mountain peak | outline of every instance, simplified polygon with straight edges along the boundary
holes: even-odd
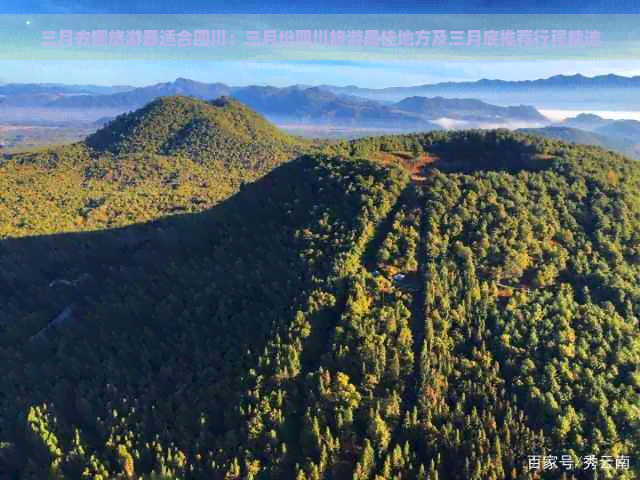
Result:
[[[220,97],[212,100],[209,103],[214,106],[219,107],[228,107],[232,105],[241,106],[239,105],[245,106],[241,102],[232,97],[227,95],[224,95]]]
[[[218,159],[229,156],[241,157],[235,150],[244,151],[249,149],[260,152],[257,156],[276,157],[291,145],[295,144],[294,139],[280,131],[261,116],[235,99],[224,96],[209,102],[185,96],[167,96],[157,98],[138,110],[118,117],[112,122],[86,139],[86,145],[98,151],[110,151],[114,153],[138,153],[143,152],[170,155],[185,153],[191,157],[212,158]]]
[[[200,85],[205,85],[201,82],[198,82],[194,80],[188,79],[182,77],[178,77],[173,83],[173,84],[178,86],[191,85],[195,85],[193,84]]]
[[[573,118],[578,119],[582,119],[599,120],[603,120],[603,117],[601,117],[595,114],[589,113],[580,113]]]

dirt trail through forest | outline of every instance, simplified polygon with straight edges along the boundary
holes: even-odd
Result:
[[[416,156],[408,152],[377,152],[369,155],[369,158],[384,165],[395,165],[403,167],[410,173],[412,181],[419,185],[423,184],[426,180],[424,173],[425,167],[440,161],[440,158],[432,152],[426,152]]]

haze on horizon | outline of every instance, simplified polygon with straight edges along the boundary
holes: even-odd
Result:
[[[47,83],[71,85],[126,86],[140,87],[160,83],[172,82],[180,78],[206,83],[224,83],[231,86],[264,85],[283,87],[299,84],[312,86],[329,85],[378,89],[396,87],[406,87],[447,82],[471,82],[484,79],[512,81],[520,81],[544,79],[559,75],[569,76],[578,74],[588,77],[613,74],[628,77],[640,75],[640,61],[559,61],[549,60],[527,61],[408,61],[399,59],[391,61],[327,61],[323,60],[305,61],[224,61],[218,62],[196,61],[84,61],[0,61],[0,83]]]
[[[281,88],[297,85],[306,87],[323,86],[370,88],[374,90],[385,88],[419,86],[451,82],[467,84],[482,80],[527,81],[546,79],[556,76],[570,77],[576,75],[590,78],[607,75],[630,77],[640,74],[640,61],[636,67],[630,62],[623,66],[610,62],[599,62],[608,65],[610,69],[590,68],[575,72],[563,71],[556,73],[550,68],[543,70],[551,75],[527,75],[524,68],[508,68],[508,75],[495,70],[496,64],[485,65],[483,69],[477,69],[475,77],[462,73],[463,67],[451,65],[461,62],[438,62],[440,69],[432,70],[429,78],[417,79],[410,86],[404,76],[394,76],[395,82],[376,88],[357,82],[358,78],[351,75],[345,77],[349,79],[340,81],[335,69],[322,62],[290,62],[287,66],[287,72],[291,75],[308,71],[324,72],[333,78],[314,76],[315,81],[296,75],[287,84],[284,78],[275,79],[269,76],[271,62],[258,63],[241,62],[248,70],[248,74],[228,81],[223,78],[204,78],[203,74],[195,76],[188,76],[189,69],[172,68],[167,77],[155,82],[140,83],[140,77],[130,75],[126,78],[119,78],[107,83],[108,75],[104,75],[101,82],[95,81],[81,82],[77,72],[81,70],[88,72],[86,79],[93,79],[93,69],[78,67],[59,81],[47,74],[33,78],[29,81],[18,82],[6,76],[0,77],[0,85],[14,83],[55,84],[74,86],[108,86],[145,87],[160,83],[170,83],[183,79],[206,83],[224,83],[233,87],[256,85]],[[478,98],[488,103],[505,106],[520,104],[531,105],[552,121],[557,121],[583,113],[592,113],[607,119],[640,119],[640,109],[608,105],[604,102],[582,102],[574,104],[547,98],[519,102],[518,94],[505,96],[490,93],[485,95],[442,95],[446,98]],[[119,114],[121,109],[102,108],[73,111],[32,107],[0,107],[5,115],[5,121],[23,121],[30,118],[53,120],[65,119],[77,121],[90,121]],[[388,94],[381,92],[372,92],[377,100],[397,101],[412,95],[406,94]],[[368,69],[362,65],[342,65],[335,68],[348,69]],[[449,122],[445,117],[441,125],[449,128],[457,122]],[[414,62],[399,62],[406,67],[417,68]],[[549,64],[554,62],[521,62],[528,66],[539,63]],[[456,76],[448,77],[443,76],[449,70]],[[46,78],[46,82],[33,81]],[[263,74],[261,79],[256,72]],[[472,69],[464,68],[467,73]],[[88,62],[74,62],[84,64]]]
[[[163,81],[146,83],[141,90],[123,97],[103,85],[76,81],[70,75],[65,82],[58,82],[46,74],[47,85],[56,84],[72,86],[103,87],[91,90],[91,96],[98,96],[97,100],[61,103],[51,96],[52,104],[23,102],[19,92],[18,101],[0,107],[3,126],[56,125],[63,127],[73,124],[79,128],[74,138],[100,127],[102,121],[136,109],[156,96],[175,95],[193,95],[201,99],[211,95],[235,95],[248,86],[272,86],[280,89],[293,86],[302,88],[319,87],[331,95],[346,95],[383,106],[414,97],[437,99],[422,113],[431,112],[431,125],[418,122],[413,126],[395,123],[389,116],[386,124],[372,124],[371,119],[358,116],[351,106],[351,123],[334,116],[333,106],[315,118],[294,114],[290,107],[287,114],[278,109],[258,110],[266,119],[285,131],[307,137],[362,136],[385,132],[426,131],[440,128],[448,130],[506,128],[512,130],[524,128],[540,128],[557,125],[560,121],[582,114],[593,114],[607,120],[640,120],[640,97],[633,103],[629,92],[636,92],[635,83],[621,88],[620,77],[638,79],[628,64],[625,69],[570,73],[566,72],[515,79],[496,71],[485,76],[486,69],[476,71],[477,78],[470,78],[469,69],[453,71],[450,63],[441,62],[441,70],[433,70],[429,81],[423,78],[413,82],[414,88],[409,89],[400,82],[401,76],[384,86],[389,90],[370,88],[358,82],[359,77],[352,75],[340,82],[335,69],[367,69],[343,61],[337,68],[332,62],[289,62],[289,77],[282,76],[275,82],[264,74],[260,83],[258,76],[244,75],[226,82],[223,78],[207,78],[190,76],[187,68],[174,68]],[[454,111],[445,109],[441,113],[437,97],[448,99],[475,99],[499,107],[532,107],[539,111],[538,118],[460,115]],[[316,75],[314,82],[296,74],[296,69],[309,71],[313,69],[324,72],[328,77]],[[109,83],[127,90],[139,89],[126,80],[136,77],[130,75]],[[301,101],[293,91],[281,90],[280,94],[294,107]],[[372,67],[369,77],[392,67],[371,61]],[[521,80],[537,82],[530,88],[514,88]],[[269,91],[249,90],[249,106],[252,95],[269,96]],[[418,68],[416,64],[402,62],[392,68]],[[262,62],[262,73],[273,67],[274,62]],[[34,93],[27,84],[24,91],[25,99]],[[501,80],[497,83],[477,84],[478,80]],[[580,87],[596,77],[598,83]],[[525,69],[511,68],[523,77]],[[549,62],[525,62],[530,66]],[[78,94],[64,92],[62,96],[74,96]],[[217,83],[226,84],[222,86],[208,87]],[[440,72],[439,79],[434,76],[434,71]],[[0,91],[11,96],[13,91]],[[126,98],[125,102],[112,98]]]

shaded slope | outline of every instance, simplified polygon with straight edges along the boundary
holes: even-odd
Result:
[[[54,434],[62,446],[73,439],[72,425],[80,427],[85,450],[96,453],[99,463],[67,456],[60,466],[66,473],[78,472],[78,462],[90,468],[113,468],[106,444],[108,434],[136,430],[135,424],[149,421],[148,428],[130,437],[127,449],[140,448],[166,429],[184,432],[173,439],[174,447],[161,442],[162,448],[181,449],[193,461],[200,451],[207,459],[196,468],[208,478],[216,478],[221,469],[231,469],[231,460],[241,452],[234,446],[221,457],[217,449],[226,445],[231,432],[246,445],[243,418],[251,413],[251,369],[268,376],[279,363],[295,376],[295,362],[280,353],[281,340],[289,339],[297,319],[295,312],[317,288],[341,288],[331,280],[346,267],[366,232],[362,227],[375,220],[376,210],[368,209],[387,195],[378,185],[394,186],[393,173],[369,163],[353,167],[336,160],[305,158],[285,165],[212,210],[128,228],[124,237],[147,240],[137,251],[122,252],[122,232],[99,232],[2,241],[3,257],[24,258],[22,270],[24,277],[55,268],[57,277],[74,277],[76,270],[91,274],[92,279],[78,288],[52,289],[48,283],[25,284],[18,290],[3,290],[2,370],[31,380],[6,386],[2,422],[3,440],[14,442],[21,453],[12,458],[2,457],[4,470],[25,467],[25,454],[42,466],[48,448],[23,432],[9,435],[18,412],[44,401],[60,423]],[[34,352],[25,348],[27,339],[58,313],[58,306],[82,298],[83,308],[76,320],[83,325],[83,333],[64,328],[48,345]],[[154,466],[153,448],[142,455],[135,468],[142,473]],[[43,407],[33,408],[29,420],[44,414]],[[122,425],[110,414],[115,408],[126,421]],[[368,185],[360,179],[371,175],[376,181]],[[131,367],[123,377],[119,374],[128,362]],[[30,260],[21,254],[30,250]],[[282,395],[291,388],[282,385]],[[50,428],[39,422],[36,428]],[[185,408],[195,409],[188,416]]]
[[[2,396],[3,473],[20,472],[20,478],[45,478],[57,469],[74,480],[85,467],[92,476],[136,475],[151,480],[159,471],[180,479],[447,479],[556,479],[559,472],[529,472],[527,455],[555,453],[577,459],[586,455],[640,457],[639,393],[640,242],[640,164],[608,152],[501,130],[390,136],[338,143],[331,148],[342,155],[398,162],[391,170],[367,160],[309,155],[287,163],[209,211],[115,231],[2,241],[0,247],[7,275],[21,274],[22,283],[2,285],[2,371],[7,373]],[[40,352],[24,351],[25,341],[78,297],[84,298],[82,318],[89,335],[63,329]],[[70,281],[89,271],[92,279],[48,293],[51,278],[37,279],[45,269]],[[616,478],[631,480],[639,475],[633,462],[627,471],[615,471]],[[594,473],[578,469],[575,479],[591,479]]]

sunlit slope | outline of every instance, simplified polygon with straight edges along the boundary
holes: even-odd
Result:
[[[288,146],[296,142],[293,138],[281,132],[257,113],[236,100],[226,97],[208,102],[188,97],[174,96],[176,97],[161,97],[134,112],[120,116],[86,139],[86,144],[93,148],[127,153],[137,152],[172,153],[189,150],[211,153],[216,145],[220,150],[219,155],[233,155],[240,146],[249,149],[251,144],[263,147],[271,147],[273,153],[279,147]]]
[[[87,230],[126,225],[161,217],[174,212],[197,212],[209,207],[237,191],[242,183],[253,181],[277,166],[310,148],[309,144],[284,134],[257,114],[235,100],[223,99],[210,102],[184,97],[163,97],[132,113],[119,117],[81,143],[11,156],[0,163],[0,237]]]
[[[634,459],[640,458],[640,288],[640,170],[636,162],[592,148],[580,147],[502,131],[423,134],[342,142],[331,147],[338,156],[307,155],[279,167],[209,210],[118,230],[2,240],[2,372],[2,472],[26,478],[87,478],[274,479],[506,479],[562,478],[562,471],[528,471],[528,455],[567,455],[575,462],[588,455],[611,456],[613,467],[608,478],[633,479],[640,473]],[[32,338],[72,302],[72,314],[53,335]],[[566,478],[592,479],[594,474],[579,464]],[[77,283],[48,286],[58,278]]]

